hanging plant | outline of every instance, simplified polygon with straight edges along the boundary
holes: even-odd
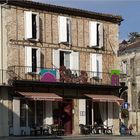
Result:
[[[121,112],[121,117],[124,118],[129,118],[129,111],[126,109],[122,109]]]

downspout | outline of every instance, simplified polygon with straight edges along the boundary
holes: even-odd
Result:
[[[2,5],[0,5],[0,21],[1,27],[0,28],[1,28],[0,32],[1,42],[0,47],[1,47],[0,51],[1,49],[1,68],[0,68],[2,72],[2,74],[1,77],[2,75],[1,79],[2,77],[1,81],[3,84],[3,45],[2,47],[3,43],[3,39],[2,32],[2,26],[3,28],[2,23]]]

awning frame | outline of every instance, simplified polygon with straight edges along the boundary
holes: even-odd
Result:
[[[32,92],[17,92],[26,99],[31,100],[47,101],[62,101],[63,99],[63,98],[59,96],[54,93],[46,93]]]

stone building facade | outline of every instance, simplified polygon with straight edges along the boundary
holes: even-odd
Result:
[[[139,81],[140,81],[139,76],[139,68],[140,50],[140,42],[138,38],[134,43],[127,42],[120,44],[120,48],[118,52],[120,61],[121,77],[121,81],[125,83],[128,87],[128,89],[122,93],[122,96],[126,96],[126,102],[130,103],[129,104],[129,108],[128,109],[129,113],[128,126],[131,124],[132,124],[134,128],[134,132],[136,133],[140,133],[139,117],[140,113],[139,112],[140,106],[140,102],[139,97],[140,99],[139,90],[140,92]]]
[[[106,107],[105,117],[100,119],[100,123],[107,125],[114,125],[114,129],[113,132],[117,134],[119,131],[119,108],[116,102],[119,101],[123,101],[119,98],[119,93],[120,85],[112,85],[110,72],[119,68],[117,54],[119,44],[118,39],[119,26],[122,20],[121,16],[116,16],[105,14],[92,12],[76,9],[44,4],[28,1],[7,1],[1,1],[0,12],[0,70],[1,84],[0,88],[1,102],[1,113],[0,126],[3,131],[1,135],[20,135],[23,133],[29,135],[31,128],[30,120],[34,120],[34,125],[40,125],[58,123],[58,121],[64,126],[65,134],[79,134],[79,124],[93,124],[99,116],[95,116],[95,111],[99,112],[97,106],[100,108],[98,103],[96,103],[98,99],[93,103],[94,98],[89,95],[100,95],[104,97],[103,101],[99,101],[102,105]],[[65,120],[59,117],[65,112],[70,116],[70,121],[64,122]],[[38,106],[42,106],[42,112],[38,112]],[[106,100],[104,95],[111,95],[112,100],[108,97]],[[63,99],[62,103],[56,101],[61,98]],[[59,111],[60,116],[57,116],[55,112]],[[33,99],[35,102],[29,100],[32,95]],[[29,114],[31,107],[33,114]],[[51,76],[48,79],[48,71]],[[70,72],[70,75],[66,75],[66,72]],[[47,99],[50,93],[51,99]],[[60,111],[60,107],[62,107],[64,111]],[[34,97],[38,94],[41,97]],[[62,66],[66,66],[66,71]],[[93,106],[88,109],[88,108],[91,104]],[[55,102],[52,101],[56,98]],[[112,110],[110,112],[106,110]],[[112,102],[107,102],[109,100]]]

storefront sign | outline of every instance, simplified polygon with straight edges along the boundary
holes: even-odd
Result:
[[[85,116],[85,111],[80,111],[80,116]]]

